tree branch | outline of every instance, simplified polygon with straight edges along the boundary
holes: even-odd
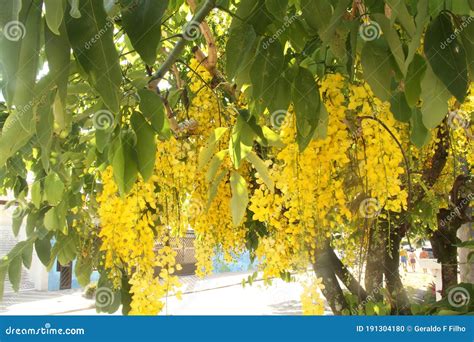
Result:
[[[179,57],[183,51],[185,47],[188,42],[184,37],[181,37],[176,44],[174,48],[170,54],[165,61],[153,76],[149,82],[149,86],[155,88],[158,83],[167,73]],[[203,20],[207,17],[216,4],[216,0],[207,0],[204,4],[196,13],[191,21],[187,23],[187,28],[197,23],[201,24]]]

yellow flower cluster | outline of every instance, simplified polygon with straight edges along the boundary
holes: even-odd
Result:
[[[302,310],[304,315],[323,315],[325,307],[325,302],[321,295],[319,290],[325,289],[323,285],[320,278],[315,278],[311,280],[303,283],[303,291],[300,297],[300,299],[302,306]]]
[[[341,225],[352,216],[347,204],[349,200],[345,191],[341,173],[350,162],[349,155],[351,141],[345,120],[346,110],[346,102],[343,92],[345,81],[341,75],[330,75],[322,82],[320,90],[329,115],[327,133],[325,138],[313,140],[301,154],[295,139],[296,130],[293,110],[289,111],[281,128],[280,136],[285,144],[284,148],[276,154],[275,161],[270,168],[270,173],[275,182],[276,191],[272,193],[263,183],[254,191],[249,209],[254,213],[254,219],[268,224],[270,235],[262,240],[256,252],[263,265],[264,275],[268,277],[274,277],[298,265],[305,268],[309,256],[313,256],[313,252],[319,239],[329,235],[331,230]]]
[[[232,166],[229,155],[225,154],[222,163],[217,170],[215,179],[206,179],[206,169],[196,170],[193,176],[193,190],[189,201],[191,212],[189,216],[190,223],[196,234],[196,240],[195,244],[197,264],[197,275],[203,276],[212,272],[212,261],[215,254],[216,247],[221,247],[225,254],[225,259],[230,262],[235,254],[238,254],[244,250],[245,242],[245,231],[243,227],[233,227],[230,207],[231,191],[229,179]],[[187,75],[191,79],[190,88],[195,96],[192,100],[188,113],[189,117],[199,122],[199,135],[193,137],[195,146],[197,152],[193,161],[188,161],[198,166],[198,154],[206,144],[208,138],[217,127],[231,127],[235,120],[234,115],[229,108],[223,108],[214,90],[209,87],[211,76],[205,68],[194,59],[190,64],[192,70]],[[222,150],[228,147],[229,134],[227,132],[222,139],[217,149]],[[214,192],[213,200],[209,202],[210,192]]]
[[[103,189],[98,198],[100,223],[101,227],[99,235],[102,242],[101,249],[104,253],[104,265],[115,287],[120,287],[121,278],[123,274],[127,275],[130,279],[132,297],[131,314],[143,314],[154,315],[159,313],[163,306],[161,299],[170,292],[179,288],[178,278],[173,273],[181,267],[175,263],[176,252],[171,247],[177,247],[174,237],[178,237],[188,229],[188,221],[181,205],[192,182],[192,174],[183,156],[190,154],[190,145],[173,139],[159,143],[154,174],[146,183],[141,179],[137,180],[129,194],[122,198],[118,193],[118,189],[113,177],[113,171],[110,166],[102,174]],[[160,270],[159,275],[155,276],[155,270]]]
[[[390,105],[376,98],[367,84],[351,85],[350,90],[348,109],[356,113],[361,122],[361,130],[358,135],[356,156],[358,161],[358,175],[363,183],[363,188],[366,196],[377,201],[377,206],[388,211],[399,212],[406,207],[408,194],[405,187],[402,183],[401,175],[405,174],[405,166],[402,151],[397,145],[395,139],[402,142],[401,124],[397,122],[390,111]],[[391,137],[390,131],[395,136]],[[377,120],[367,118],[372,117]]]

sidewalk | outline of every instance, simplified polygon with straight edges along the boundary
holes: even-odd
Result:
[[[301,315],[300,295],[302,290],[300,283],[287,283],[281,280],[274,280],[272,286],[266,287],[260,279],[255,280],[252,286],[248,285],[242,287],[242,280],[246,278],[253,273],[245,272],[241,273],[227,273],[214,275],[201,279],[195,276],[185,276],[180,278],[182,285],[182,300],[178,300],[174,295],[165,299],[166,305],[161,315]],[[83,297],[81,289],[57,292],[45,292],[33,291],[12,295],[6,295],[4,302],[7,306],[0,309],[0,315],[97,315],[93,300],[88,300]],[[331,313],[328,307],[326,315]]]

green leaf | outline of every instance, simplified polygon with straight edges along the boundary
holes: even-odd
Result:
[[[122,23],[125,31],[130,39],[132,45],[147,65],[154,65],[157,54],[157,49],[161,39],[161,25],[162,17],[168,6],[168,0],[120,0],[122,17]]]
[[[139,112],[134,112],[131,117],[131,124],[137,138],[137,143],[136,147],[137,157],[138,169],[144,180],[147,181],[152,176],[154,169],[156,157],[156,145],[155,134],[152,128]]]
[[[422,41],[422,37],[425,31],[425,27],[428,22],[430,18],[429,11],[429,0],[419,0],[417,4],[417,13],[415,18],[416,30],[415,34],[412,38],[411,42],[408,45],[408,49],[407,58],[405,62],[405,68],[407,68],[411,63],[416,53],[420,46]]]
[[[399,68],[403,75],[407,74],[406,73],[405,64],[405,56],[400,38],[398,33],[392,25],[389,19],[386,18],[384,14],[379,13],[375,13],[373,16],[381,28],[384,36],[387,42],[391,52]]]
[[[220,166],[221,166],[225,156],[230,152],[227,149],[225,150],[220,151],[213,156],[209,164],[208,171],[207,169],[206,176],[206,182],[211,183],[214,179]]]
[[[4,301],[3,300],[4,290],[4,286],[8,269],[9,262],[5,259],[0,259],[0,302]]]
[[[408,104],[406,100],[406,98],[405,94],[401,92],[396,92],[392,97],[391,102],[390,100],[391,106],[391,112],[392,112],[395,119],[402,122],[409,122],[411,118],[412,112],[412,110]]]
[[[446,87],[456,98],[462,104],[466,96],[469,84],[468,80],[467,69],[466,54],[463,45],[459,43],[452,24],[450,15],[445,12],[441,12],[430,24],[426,32],[424,42],[424,52],[436,76],[443,82]]]
[[[265,0],[265,5],[268,11],[269,12],[278,20],[282,21],[286,14],[287,9],[289,0]]]
[[[424,126],[421,112],[415,107],[411,120],[411,142],[419,148],[423,147],[430,139],[431,135],[429,130]]]
[[[50,263],[51,251],[51,243],[49,237],[47,237],[43,239],[37,239],[35,242],[35,247],[36,253],[38,257],[44,266],[46,266]]]
[[[20,206],[16,207],[13,213],[12,222],[12,231],[15,237],[17,237],[19,233],[23,220],[25,216],[24,210],[25,209]]]
[[[51,150],[53,134],[54,126],[54,117],[52,107],[52,96],[48,96],[46,100],[38,105],[37,110],[36,132],[36,136],[39,144],[41,148],[41,158],[43,166],[47,170],[49,167],[50,150]]]
[[[108,20],[103,5],[102,1],[88,0],[82,0],[80,3],[80,10],[81,14],[80,18],[74,18],[70,16],[66,16],[66,25],[69,38],[75,56],[77,61],[86,74],[89,82],[97,91],[101,96],[106,106],[114,113],[118,112],[120,99],[119,94],[119,88],[121,80],[121,73],[118,56],[113,39],[113,22]]]
[[[362,50],[361,57],[361,62],[364,76],[375,95],[384,101],[388,101],[390,99],[391,89],[392,68],[391,61],[392,56],[388,48],[386,41],[382,37],[374,41],[366,42]]]
[[[14,104],[21,112],[26,111],[32,106],[37,74],[41,47],[40,42],[40,31],[42,1],[38,0],[24,0],[17,20],[6,23],[2,27],[4,32],[9,32],[11,36],[7,37],[4,33],[0,40],[0,59],[5,73],[4,80],[6,87],[6,99],[9,104]]]
[[[421,93],[421,80],[422,80],[426,70],[426,63],[424,58],[420,55],[416,54],[413,59],[412,63],[409,65],[406,78],[405,85],[405,95],[407,103],[411,108],[415,107],[418,103]]]
[[[52,207],[45,213],[44,220],[44,227],[50,231],[60,231],[63,227],[64,222],[64,218],[61,214],[61,211],[56,207]]]
[[[299,67],[292,88],[292,96],[296,117],[297,139],[300,151],[304,150],[312,139],[319,122],[321,101],[320,99],[319,88],[312,74],[306,68]]]
[[[50,70],[49,74],[51,78],[51,83],[55,85],[57,89],[53,104],[53,112],[60,130],[69,131],[70,129],[72,118],[70,114],[66,109],[67,101],[68,81],[70,65],[70,45],[66,30],[66,26],[64,22],[59,27],[60,35],[57,35],[50,31],[48,27],[44,27],[45,45],[45,53],[47,58],[49,70]],[[47,101],[47,105],[49,105],[49,101]]]
[[[249,200],[246,180],[241,176],[241,175],[234,171],[231,171],[230,181],[232,193],[231,204],[231,209],[233,224],[235,226],[239,226],[244,218]]]
[[[242,159],[246,158],[247,154],[252,150],[253,140],[254,142],[255,133],[251,126],[246,122],[245,114],[241,113],[237,118],[236,124],[234,125],[230,139],[229,146],[229,151],[231,160],[235,168],[238,169],[242,160]]]
[[[54,206],[59,204],[63,197],[65,188],[64,184],[56,173],[51,173],[45,177],[44,182],[44,192],[45,200],[50,204]]]
[[[218,128],[216,128],[211,134],[207,141],[206,145],[203,148],[199,154],[198,164],[198,168],[201,169],[210,161],[212,157],[216,147],[217,142],[218,142],[223,135],[223,134],[227,132],[228,128],[222,127]]]
[[[20,286],[21,277],[22,265],[22,258],[21,254],[16,254],[18,255],[14,255],[10,261],[8,269],[8,277],[12,285],[13,290],[18,293]]]
[[[74,271],[77,279],[80,285],[83,287],[87,286],[90,282],[91,274],[92,274],[93,266],[92,259],[88,257],[84,258],[83,257],[79,257],[75,265],[75,267]]]
[[[65,10],[65,0],[44,0],[45,12],[45,16],[46,22],[49,28],[55,35],[60,35],[59,28],[62,22]]]
[[[289,79],[285,75],[281,75],[277,80],[273,88],[274,95],[270,104],[269,105],[269,111],[273,114],[276,112],[285,112],[287,111],[291,101],[291,93],[290,91],[291,87],[291,83]]]
[[[414,36],[416,32],[416,28],[414,23],[413,18],[408,9],[404,1],[396,0],[385,0],[386,4],[390,6],[392,10],[392,21],[398,20],[403,27],[406,31],[406,32],[410,37]]]
[[[132,132],[123,132],[123,133],[120,139],[116,141],[113,154],[112,165],[115,180],[122,196],[126,194],[131,190],[137,179],[137,174],[138,170],[137,163],[137,157],[135,148],[134,139]]]
[[[211,206],[212,202],[217,194],[218,189],[219,185],[227,174],[227,170],[222,170],[215,178],[212,182],[209,187],[208,202],[207,200],[206,210],[209,210],[210,206]]]
[[[452,97],[441,80],[437,78],[430,66],[428,66],[421,84],[422,91],[421,93],[422,105],[421,110],[424,126],[430,129],[439,125],[447,115],[449,109],[448,100]]]
[[[330,2],[327,0],[301,0],[301,8],[303,17],[308,25],[314,30],[318,31],[321,37],[325,31],[328,27],[332,16],[332,8]]]
[[[254,152],[250,151],[247,155],[247,158],[249,161],[254,167],[259,174],[260,177],[264,182],[268,188],[273,194],[274,191],[274,182],[270,175],[270,174],[266,165],[263,160],[258,157]]]
[[[256,41],[256,34],[254,28],[249,24],[240,22],[231,26],[226,46],[226,72],[230,80],[233,79],[247,67],[250,66],[253,56],[252,49],[249,47],[253,46]]]
[[[33,241],[27,241],[22,251],[22,257],[23,265],[28,269],[30,269],[32,261],[33,253]]]
[[[144,116],[149,122],[154,130],[159,134],[163,134],[165,130],[167,118],[165,116],[165,110],[161,98],[154,92],[146,89],[142,89],[137,91],[140,98],[140,103],[139,107]]]
[[[267,42],[267,38],[262,38],[256,54],[255,59],[250,70],[250,76],[252,87],[252,96],[255,101],[263,101],[263,105],[266,107],[270,105],[273,98],[275,85],[281,76],[284,62],[283,48],[279,41]]]

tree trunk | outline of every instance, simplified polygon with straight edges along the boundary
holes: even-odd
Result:
[[[358,297],[359,301],[365,301],[367,298],[367,293],[366,291],[355,278],[334,252],[334,249],[328,246],[327,251],[331,261],[334,271],[336,275],[343,283],[350,292]]]
[[[334,270],[334,266],[330,251],[332,250],[328,244],[326,244],[321,248],[317,248],[315,252],[315,257],[316,261],[313,265],[313,268],[317,276],[322,279],[322,284],[325,286],[322,292],[335,315],[342,315],[344,310],[349,310],[349,306],[344,296]]]
[[[457,250],[455,246],[457,239],[456,235],[457,231],[456,227],[452,227],[456,222],[450,222],[449,216],[452,211],[445,209],[441,209],[438,215],[438,229],[432,233],[430,239],[432,246],[434,255],[442,265],[442,291],[441,293],[443,297],[445,296],[448,288],[454,286],[458,283],[457,278],[458,271]]]
[[[402,234],[405,230],[398,226],[394,227],[393,226],[389,229],[387,224],[385,222],[380,224],[383,226],[386,233],[384,235],[386,236],[384,249],[384,272],[386,281],[386,285],[390,296],[392,307],[392,314],[405,315],[411,314],[409,299],[400,277],[399,271],[400,247],[400,243],[402,238]]]
[[[465,283],[469,283],[474,284],[474,263],[468,261],[469,255],[472,250],[467,248],[458,248],[458,252],[460,273],[460,282]],[[471,223],[462,226],[457,232],[457,236],[462,242],[467,241],[474,239],[474,230]]]
[[[365,274],[365,288],[370,298],[380,302],[383,298],[382,290],[384,286],[383,283],[384,268],[380,266],[384,264],[384,238],[381,229],[375,224],[370,230],[368,251]]]

